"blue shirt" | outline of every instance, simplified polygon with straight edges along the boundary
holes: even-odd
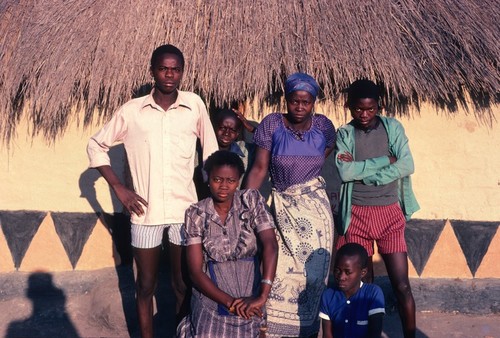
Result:
[[[325,150],[334,146],[336,135],[335,128],[330,120],[326,116],[319,114],[312,115],[312,122],[309,130],[300,133],[292,130],[286,126],[283,120],[285,119],[284,114],[278,113],[271,113],[264,118],[257,128],[254,134],[254,143],[259,147],[267,150],[271,152],[271,156],[269,170],[273,186],[279,191],[284,191],[290,186],[307,182],[314,178],[320,176],[321,170],[325,161]]]
[[[375,284],[365,284],[361,282],[359,290],[348,299],[345,296],[344,292],[336,288],[328,288],[323,292],[321,302],[319,315],[321,319],[332,321],[333,335],[336,338],[355,338],[366,337],[368,333],[368,320],[369,316],[379,313],[385,313],[385,301],[383,293],[380,287]]]

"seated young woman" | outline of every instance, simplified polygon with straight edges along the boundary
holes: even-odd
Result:
[[[240,178],[244,171],[243,163],[237,154],[227,151],[217,151],[207,159],[204,168],[208,175],[211,196],[191,206],[186,212],[184,229],[187,243],[187,260],[189,273],[193,284],[193,293],[191,303],[191,314],[180,323],[178,329],[178,337],[202,336],[207,337],[259,337],[265,330],[265,306],[275,275],[278,253],[274,222],[261,195],[255,189],[237,190]]]

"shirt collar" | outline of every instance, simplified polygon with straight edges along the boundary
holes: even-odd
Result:
[[[232,142],[230,146],[229,151],[236,154],[241,157],[245,157],[245,155],[239,146],[236,142]]]
[[[377,130],[381,124],[380,120],[377,115],[376,117],[375,115],[376,122],[375,120],[375,124],[371,127],[365,130],[362,130],[366,133],[368,133],[372,131],[373,130]]]
[[[200,206],[201,205],[196,206],[199,214],[205,213],[210,215],[213,220],[213,216],[217,214],[214,207],[213,199],[210,197],[202,201],[206,204],[204,208]],[[242,204],[241,198],[242,190],[236,190],[233,196],[232,205],[228,214],[232,214],[234,210],[241,211],[242,211],[247,208]]]
[[[357,128],[355,123],[354,120],[351,122],[353,126],[355,129],[364,133],[369,133],[374,130],[377,130],[381,124],[381,121],[378,115],[376,116],[375,117],[376,121],[373,127],[366,129]]]
[[[176,101],[169,107],[169,110],[179,108],[177,107],[182,106],[192,110],[192,108],[183,91],[181,91],[177,90],[178,94]],[[150,94],[146,96],[144,102],[142,106],[143,108],[149,105],[150,106],[156,109],[161,110],[163,109],[154,101],[153,94],[156,89],[154,88],[153,88],[150,93]]]

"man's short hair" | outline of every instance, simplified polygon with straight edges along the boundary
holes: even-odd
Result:
[[[367,268],[368,266],[368,255],[366,249],[361,245],[357,243],[347,243],[341,247],[337,252],[335,258],[336,263],[340,257],[352,257],[356,256],[359,257],[359,261],[362,269]]]
[[[182,52],[176,47],[170,44],[166,44],[158,47],[154,50],[151,57],[150,66],[152,68],[160,56],[167,54],[172,54],[178,56],[179,59],[181,64],[182,68],[184,68],[184,57]]]
[[[352,83],[349,87],[347,91],[347,106],[350,107],[359,99],[371,98],[379,102],[381,94],[380,89],[374,82],[366,79],[360,79],[362,80],[357,80]]]

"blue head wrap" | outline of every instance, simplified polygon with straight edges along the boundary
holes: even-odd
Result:
[[[314,78],[307,74],[303,73],[294,73],[288,77],[285,83],[285,95],[287,96],[293,92],[298,91],[305,91],[309,93],[316,99],[320,88],[318,84]]]

